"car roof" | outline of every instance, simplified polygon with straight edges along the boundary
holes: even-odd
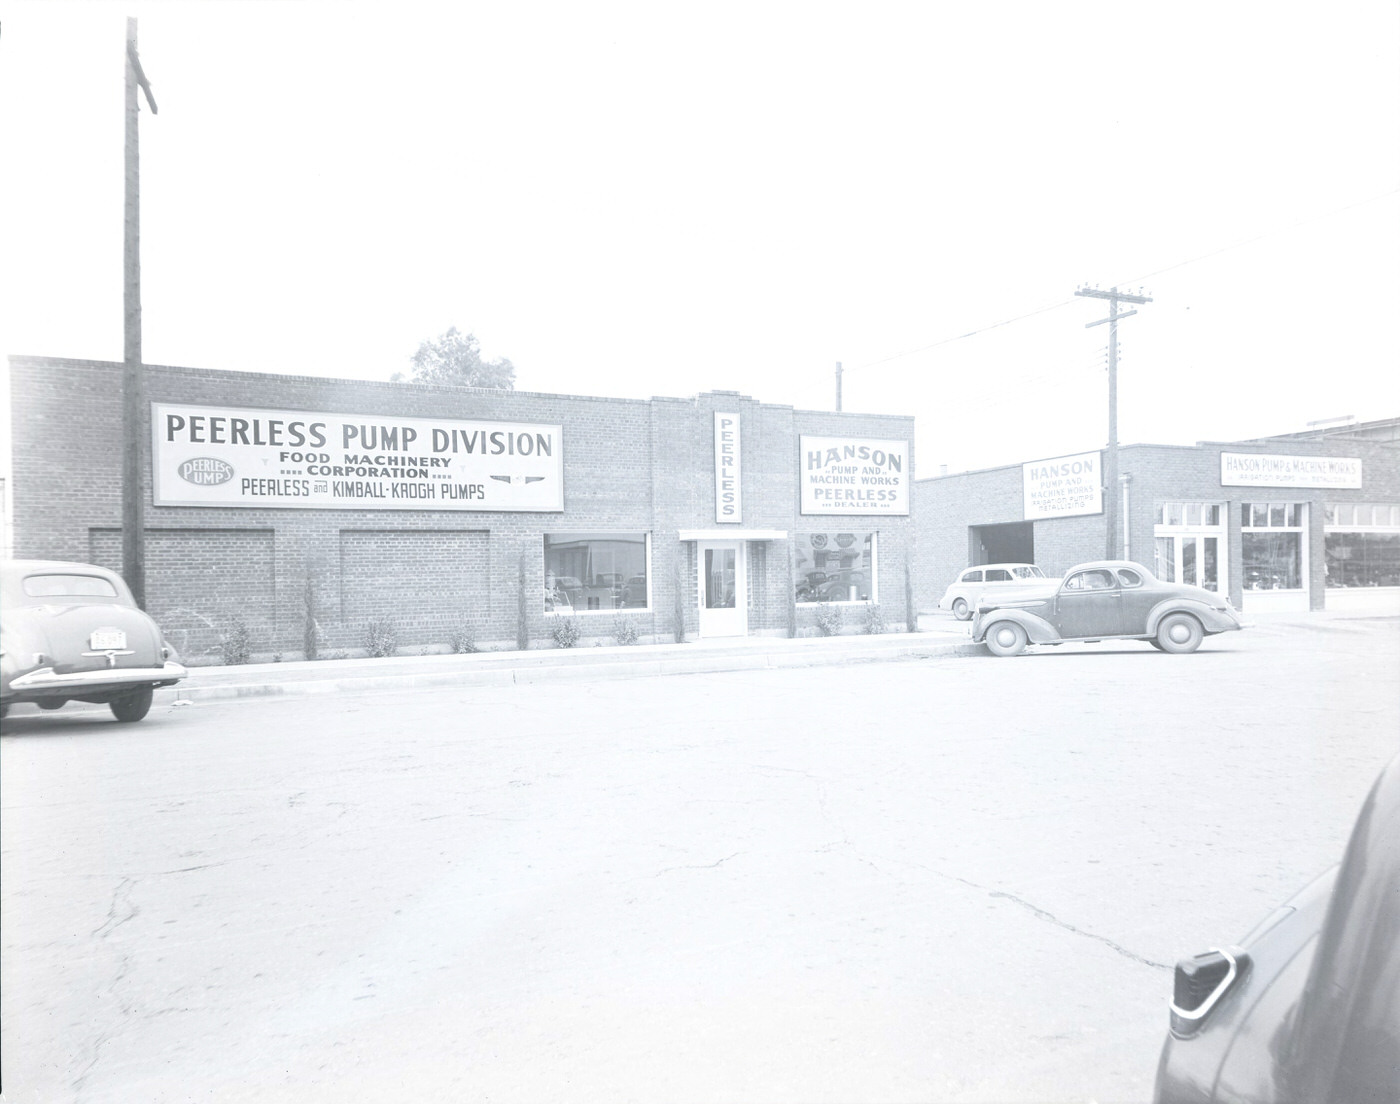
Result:
[[[970,565],[966,570],[996,568],[1035,567],[1035,564],[1027,562],[1000,562],[975,565]]]
[[[1151,574],[1150,570],[1143,565],[1134,561],[1118,560],[1099,560],[1077,564],[1070,568],[1068,573],[1082,570],[1107,568],[1112,569],[1126,568]]]
[[[44,572],[83,574],[92,574],[110,577],[117,576],[116,572],[108,568],[93,564],[73,561],[47,560],[29,560],[20,559],[5,561],[0,566],[8,575],[28,575]]]

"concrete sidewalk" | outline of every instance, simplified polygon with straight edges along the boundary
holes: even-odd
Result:
[[[984,650],[968,641],[969,626],[942,615],[920,618],[921,632],[789,639],[764,637],[726,638],[675,643],[490,652],[291,662],[190,668],[190,676],[177,685],[156,691],[156,702],[192,701],[449,686],[511,685],[563,680],[623,679],[674,674],[868,662],[914,656],[978,654]]]
[[[550,681],[640,678],[674,674],[842,664],[915,657],[987,654],[984,647],[970,642],[970,622],[958,622],[947,612],[920,613],[917,633],[798,638],[772,637],[725,638],[676,643],[480,652],[475,654],[406,656],[204,667],[192,667],[187,680],[156,692],[157,702],[192,701],[402,689],[435,686],[515,685]],[[1347,620],[1396,619],[1390,612],[1358,610],[1252,614],[1246,617],[1246,629],[1275,630],[1291,626],[1316,629]]]

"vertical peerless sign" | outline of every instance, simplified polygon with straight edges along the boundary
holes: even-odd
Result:
[[[562,426],[555,425],[222,407],[152,403],[153,489],[155,506],[538,512],[563,510]]]
[[[740,523],[742,518],[740,439],[740,421],[738,413],[725,413],[715,412],[714,417],[714,440],[716,519],[717,523]]]
[[[1029,520],[1103,513],[1101,453],[1096,451],[1027,463],[1023,465],[1024,520]]]
[[[909,515],[909,442],[900,440],[817,437],[803,435],[799,441],[801,515],[877,516],[884,515],[905,516]]]

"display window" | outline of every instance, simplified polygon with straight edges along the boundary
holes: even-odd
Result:
[[[1241,529],[1241,547],[1245,590],[1298,590],[1304,588],[1304,526],[1306,515],[1306,503],[1245,503],[1240,505]]]
[[[796,601],[800,604],[877,601],[875,549],[875,532],[845,532],[797,533],[793,539],[795,575],[793,581]]]
[[[1324,506],[1324,565],[1327,588],[1400,587],[1400,505],[1384,503],[1337,503]]]
[[[543,545],[544,567],[544,610],[556,613],[581,613],[624,610],[645,610],[650,608],[649,535],[645,533],[564,533],[545,535]]]

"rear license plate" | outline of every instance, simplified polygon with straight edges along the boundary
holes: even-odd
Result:
[[[99,629],[92,633],[90,639],[90,646],[94,650],[126,649],[126,635],[124,631],[113,629]]]

